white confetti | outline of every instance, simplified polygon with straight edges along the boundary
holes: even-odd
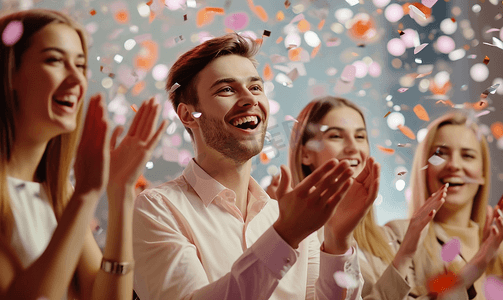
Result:
[[[343,288],[349,289],[353,289],[358,287],[358,282],[355,277],[351,275],[342,271],[338,271],[334,274],[334,278],[337,284],[338,285]]]
[[[428,44],[429,43],[424,43],[420,45],[415,47],[414,50],[414,54],[416,54],[423,50]]]
[[[443,164],[445,161],[446,160],[437,155],[432,155],[434,156],[431,156],[428,160],[429,163],[436,166]]]

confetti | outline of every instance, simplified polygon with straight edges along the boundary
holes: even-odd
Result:
[[[285,118],[286,121],[295,121],[297,123],[299,122],[293,117],[289,115],[286,115]]]
[[[126,10],[120,10],[116,12],[114,16],[115,21],[120,24],[126,24],[129,20],[129,12]]]
[[[94,16],[95,14],[96,16],[96,12],[97,13],[95,9],[93,9],[90,11],[90,15]]]
[[[351,6],[355,6],[353,5],[359,4],[359,0],[346,0],[346,2]]]
[[[408,148],[412,146],[412,144],[408,143],[404,144],[398,143],[397,146],[399,147]]]
[[[499,139],[499,138],[503,137],[503,123],[498,121],[498,122],[493,123],[490,128],[493,135],[495,139]]]
[[[429,43],[424,43],[420,45],[415,47],[414,50],[414,55],[415,55],[424,49],[428,44]]]
[[[146,5],[150,6],[153,2],[153,0],[151,0],[147,2]]]
[[[495,94],[500,85],[499,83],[494,85],[493,85],[486,89],[482,94],[486,95],[491,94]]]
[[[468,55],[467,58],[470,59],[476,59],[477,57],[477,55],[473,54],[472,55]]]
[[[9,22],[2,33],[2,39],[3,43],[7,46],[11,46],[18,42],[21,37],[23,33],[23,23],[20,21],[15,20],[10,22]]]
[[[132,110],[136,113],[138,110],[138,108],[136,104],[133,104],[130,106]]]
[[[353,289],[357,287],[358,287],[358,282],[354,276],[342,271],[338,271],[334,273],[334,278],[338,286],[348,289]]]
[[[184,14],[183,19],[184,17],[184,21],[187,21],[188,17],[187,19],[187,14]]]
[[[356,67],[353,65],[347,65],[343,70],[343,71],[340,78],[343,81],[347,83],[350,82],[354,81],[356,73]]]
[[[168,93],[172,93],[177,90],[180,86],[180,84],[176,83],[174,83],[168,92]]]
[[[481,116],[483,116],[488,114],[491,112],[488,110],[484,110],[486,111],[483,111],[475,115],[476,118],[477,116],[477,118]]]
[[[270,142],[272,139],[272,134],[270,132],[266,131],[265,137],[265,141]]]
[[[225,26],[234,31],[238,31],[242,30],[248,26],[249,22],[249,18],[247,14],[245,13],[235,13],[226,17],[224,21]]]
[[[399,88],[398,91],[398,92],[403,93],[407,91],[409,89],[407,88],[401,87],[403,88]]]
[[[377,145],[378,150],[379,150],[384,153],[386,154],[390,154],[390,155],[395,153],[395,150],[390,148],[382,147],[384,146]]]
[[[192,116],[197,119],[198,118],[200,118],[202,114],[201,112],[192,112]]]
[[[483,63],[487,65],[489,63],[490,59],[488,56],[485,56],[484,61],[483,59]]]
[[[398,30],[399,35],[401,36],[405,34],[402,30]]]
[[[403,171],[401,172],[400,172],[396,175],[401,176],[402,176],[406,174],[408,172]]]
[[[426,20],[426,16],[420,9],[413,5],[409,5],[410,13],[409,13],[411,16],[413,18],[412,12],[413,13],[416,15],[421,17],[425,20]]]
[[[384,119],[385,118],[391,114],[391,111],[389,111],[384,115]]]
[[[324,146],[322,142],[318,140],[311,140],[306,143],[305,147],[310,150],[315,152],[319,152],[323,150],[324,148]]]
[[[429,116],[427,112],[424,107],[420,104],[417,104],[413,109],[414,112],[419,119],[425,121],[430,121]]]
[[[429,163],[435,166],[437,166],[443,164],[445,161],[445,159],[444,159],[439,156],[435,154],[434,153],[428,160]]]
[[[325,125],[321,125],[320,128],[321,133],[322,132],[326,132],[329,128],[329,126]]]
[[[294,68],[294,69],[290,71],[287,75],[291,80],[292,82],[296,80],[298,78],[299,74],[299,73],[297,68]]]
[[[419,170],[426,170],[428,167],[428,165],[426,165]]]
[[[268,164],[271,160],[265,152],[261,152],[259,156],[260,160],[261,163],[264,164]]]
[[[450,272],[440,274],[434,277],[428,281],[428,286],[430,293],[434,293],[439,294],[446,291],[450,289],[454,286],[457,281],[457,277],[455,273],[451,271],[448,271]]]
[[[503,42],[499,39],[495,37],[492,37],[493,43],[494,44],[486,43],[488,42],[483,42],[483,44],[490,46],[496,47],[502,49],[503,49]]]
[[[430,8],[439,0],[422,0],[421,3],[425,6],[429,8]]]
[[[484,294],[486,299],[489,300],[500,300],[503,293],[503,281],[499,278],[496,276],[487,276],[484,282]]]
[[[458,254],[460,254],[461,247],[461,243],[459,239],[455,238],[453,238],[443,245],[441,252],[441,256],[443,261],[446,262],[450,262],[454,260]]]
[[[288,9],[290,7],[291,3],[289,0],[286,0],[284,3],[285,8]]]
[[[413,133],[411,129],[404,125],[398,125],[397,127],[404,135],[413,140],[417,139],[416,138],[415,134]]]
[[[271,31],[265,30],[264,29],[262,36],[265,36],[270,37],[271,33]]]
[[[497,31],[498,32],[501,30],[498,28],[492,28],[488,30],[484,33],[488,33],[495,32]]]

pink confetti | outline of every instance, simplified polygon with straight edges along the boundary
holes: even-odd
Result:
[[[398,89],[398,92],[403,93],[407,91],[409,89],[407,88],[401,87],[403,88]]]
[[[21,21],[16,20],[14,21],[9,22],[5,28],[2,34],[2,39],[3,43],[7,46],[11,46],[18,42],[21,37],[23,33],[23,25]]]
[[[290,24],[293,23],[297,22],[303,19],[305,19],[304,15],[301,13],[299,14],[293,18],[290,22]]]
[[[499,33],[500,29],[498,28],[492,28],[488,30],[487,29],[486,33],[494,32],[498,31]]]
[[[443,164],[445,161],[444,159],[437,155],[432,155],[434,156],[431,156],[428,160],[429,163],[436,166]]]
[[[355,79],[356,71],[356,67],[353,65],[347,65],[344,69],[341,75],[340,79],[345,82],[347,83],[351,82]]]
[[[225,26],[232,30],[237,31],[239,31],[245,28],[249,23],[249,18],[247,14],[243,12],[244,13],[235,13],[230,15],[225,18],[224,22]]]
[[[461,248],[461,243],[459,239],[455,238],[454,238],[449,241],[443,245],[441,252],[442,261],[449,262],[453,261],[460,252]]]
[[[415,47],[414,50],[414,54],[416,54],[423,50],[428,44],[429,43],[424,43],[420,45]]]
[[[347,273],[341,271],[337,271],[334,275],[334,278],[337,284],[338,285],[343,288],[350,289],[358,287],[358,282],[355,277]]]
[[[503,295],[503,281],[497,277],[495,276],[488,276],[485,281],[484,284],[484,293],[487,300],[497,300],[502,299]]]
[[[173,93],[175,91],[180,87],[180,84],[176,83],[174,83],[171,88],[170,87],[169,93]]]
[[[435,4],[437,4],[435,3],[439,0],[422,0],[421,3],[427,7],[430,8]]]
[[[285,118],[286,121],[294,121],[298,123],[298,121],[293,117],[289,115],[286,115]]]
[[[318,140],[311,140],[307,142],[305,146],[306,146],[306,148],[312,151],[316,152],[320,152],[324,149],[324,145]]]

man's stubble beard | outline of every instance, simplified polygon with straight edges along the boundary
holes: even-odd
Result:
[[[237,140],[233,135],[219,127],[221,123],[217,120],[211,118],[207,118],[203,115],[200,120],[203,137],[207,145],[223,155],[233,160],[238,164],[241,164],[246,162],[254,156],[259,154],[263,147],[266,130],[265,125],[260,135],[260,140],[252,139],[252,147],[248,147]]]

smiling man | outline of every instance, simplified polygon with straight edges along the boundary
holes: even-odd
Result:
[[[355,248],[343,242],[327,239],[322,250],[314,232],[330,219],[338,202],[343,198],[351,185],[353,172],[348,162],[328,161],[294,189],[290,189],[290,176],[288,171],[282,166],[282,180],[278,189],[278,201],[272,200],[251,176],[251,159],[260,152],[263,146],[269,114],[269,104],[264,92],[263,82],[258,74],[254,57],[259,45],[236,34],[229,34],[208,41],[183,54],[171,68],[166,88],[181,121],[192,137],[195,155],[180,177],[155,188],[144,191],[136,200],[134,214],[135,289],[141,299],[356,299],[360,297],[361,283]],[[357,278],[356,285],[346,288],[337,285],[333,275],[339,270]]]

